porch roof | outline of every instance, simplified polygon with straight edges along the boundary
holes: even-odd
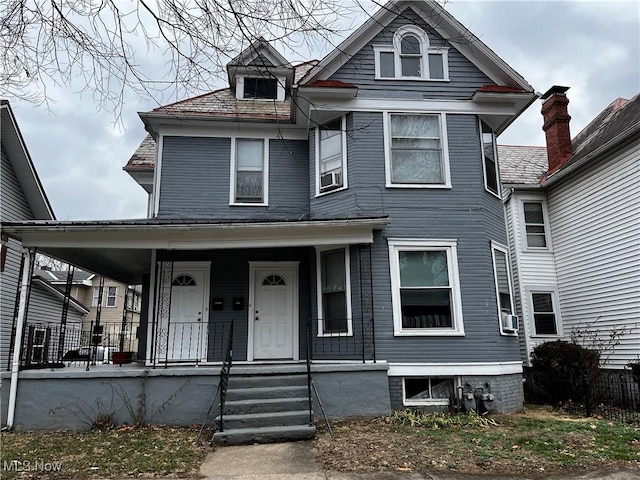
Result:
[[[88,270],[128,284],[141,283],[143,275],[151,270],[151,254],[154,249],[193,250],[264,248],[373,243],[373,230],[381,230],[389,221],[387,216],[349,219],[289,220],[263,221],[187,219],[150,219],[103,221],[31,221],[2,223],[2,232],[21,241],[24,247],[36,247],[38,251]]]

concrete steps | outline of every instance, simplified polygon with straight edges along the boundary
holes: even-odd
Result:
[[[307,378],[304,374],[290,374],[280,375],[251,373],[247,375],[230,375],[223,419],[224,431],[219,431],[214,434],[214,441],[227,444],[258,443],[267,443],[309,439],[315,436],[315,428],[310,421]],[[218,425],[220,419],[216,418]]]

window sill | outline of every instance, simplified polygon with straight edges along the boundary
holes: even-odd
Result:
[[[342,187],[330,190],[324,191],[325,192],[318,191],[316,192],[315,197],[316,198],[332,194],[333,193],[347,190],[349,188],[346,186],[342,186]]]
[[[452,188],[450,184],[413,184],[391,183],[387,183],[385,188],[406,189],[450,189]]]
[[[445,330],[440,329],[440,330],[435,329],[431,330],[417,329],[414,331],[410,331],[404,330],[398,331],[394,331],[394,336],[399,337],[418,337],[416,336],[424,337],[447,336],[457,336],[462,337],[466,335],[463,331]]]
[[[495,192],[491,190],[485,186],[485,191],[499,199],[503,199],[502,198],[500,194]]]
[[[319,333],[315,336],[318,338],[332,338],[349,337],[353,337],[353,333],[351,332],[346,332],[344,333]]]
[[[416,77],[375,77],[374,80],[391,81],[403,81],[426,82],[443,82],[447,83],[451,80],[448,78],[440,79],[436,79]]]
[[[518,332],[506,332],[502,330],[500,330],[500,335],[503,336],[514,337],[518,337]]]
[[[521,249],[523,253],[553,253],[553,250],[547,247],[529,247],[525,246]]]
[[[426,399],[422,401],[413,401],[403,400],[403,405],[406,406],[449,406],[449,399]]]
[[[266,203],[229,203],[229,206],[249,207],[267,207],[270,206]]]
[[[553,338],[551,339],[563,338],[563,334],[534,334],[530,336],[533,339],[546,339]]]

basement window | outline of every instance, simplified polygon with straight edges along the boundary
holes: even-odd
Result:
[[[455,394],[455,379],[452,377],[403,377],[403,405],[407,406],[420,405],[448,405],[450,398]]]

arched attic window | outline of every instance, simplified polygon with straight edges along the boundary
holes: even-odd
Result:
[[[448,47],[432,47],[426,32],[414,25],[406,25],[398,29],[394,34],[392,45],[374,45],[375,61],[375,74],[377,79],[399,79],[448,81]]]

